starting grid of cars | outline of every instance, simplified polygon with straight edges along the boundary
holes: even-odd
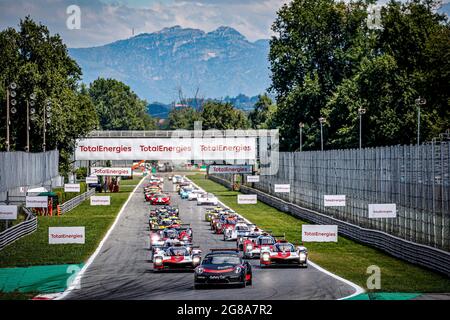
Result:
[[[199,206],[209,204],[215,207],[206,208],[204,219],[209,224],[212,232],[223,237],[223,241],[236,243],[236,248],[212,249],[202,259],[202,251],[193,242],[193,230],[189,224],[183,224],[179,216],[179,208],[170,205],[171,199],[169,195],[163,193],[162,188],[165,179],[153,175],[144,187],[145,200],[152,205],[149,213],[150,245],[154,272],[160,272],[166,270],[194,270],[194,287],[198,288],[216,284],[238,285],[244,287],[252,284],[253,278],[252,267],[248,259],[259,259],[259,264],[262,269],[272,266],[283,266],[308,267],[308,250],[303,246],[297,246],[285,240],[284,235],[275,235],[248,222],[233,210],[220,206],[217,197],[194,186],[187,178],[176,175],[169,177],[181,198],[190,201],[196,201]]]

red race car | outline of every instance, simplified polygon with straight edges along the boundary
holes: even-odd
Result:
[[[166,195],[167,194],[157,193],[159,194],[155,194],[150,197],[149,201],[151,205],[170,205],[170,196]]]

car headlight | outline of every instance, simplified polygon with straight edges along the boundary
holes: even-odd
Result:
[[[299,257],[301,261],[305,261],[306,259],[306,254],[302,252],[299,254]]]
[[[268,253],[264,253],[262,256],[263,261],[269,261],[270,259],[270,254]]]
[[[162,264],[163,262],[163,261],[162,257],[156,257],[154,261],[155,264],[158,265]]]
[[[183,239],[183,241],[187,241],[190,239],[186,236],[184,236]]]
[[[246,246],[246,250],[248,251],[251,251],[253,247],[251,244],[249,244]]]
[[[194,257],[193,258],[193,263],[195,264],[199,264],[200,262],[200,257],[196,256]]]
[[[202,274],[204,272],[204,268],[200,267],[199,266],[196,270],[197,275],[198,274]]]
[[[242,268],[238,266],[239,267],[236,267],[234,272],[237,274],[241,273],[242,269]]]

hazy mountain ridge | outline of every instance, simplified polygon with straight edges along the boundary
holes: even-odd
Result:
[[[83,82],[88,83],[99,77],[113,77],[128,84],[141,97],[151,101],[159,101],[167,103],[178,100],[178,89],[181,88],[186,96],[193,96],[199,87],[199,96],[206,98],[221,98],[227,96],[236,96],[242,93],[249,96],[253,96],[263,92],[270,86],[268,54],[269,50],[269,40],[250,42],[236,30],[228,27],[221,27],[209,33],[195,29],[187,29],[176,26],[153,33],[138,35],[129,39],[118,41],[104,46],[88,48],[69,49],[69,54],[81,65],[83,72]]]

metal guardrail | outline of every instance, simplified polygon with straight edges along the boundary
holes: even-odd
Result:
[[[303,208],[297,205],[267,194],[259,190],[245,186],[241,186],[241,192],[248,194],[257,194],[259,200],[271,206],[296,217],[316,224],[327,224],[338,225],[338,233],[358,242],[377,248],[393,256],[412,263],[437,271],[450,277],[450,253],[439,249],[416,243],[396,237],[381,231],[363,228],[353,224],[342,221],[309,209]],[[227,187],[232,187],[229,181],[210,175],[209,178],[214,181]]]
[[[78,206],[80,204],[95,194],[95,189],[93,188],[88,191],[73,198],[60,205],[61,213],[63,214],[68,212],[72,210]]]
[[[0,250],[11,244],[17,240],[36,231],[38,226],[38,220],[36,216],[28,209],[24,207],[24,211],[28,214],[26,220],[0,233]]]

